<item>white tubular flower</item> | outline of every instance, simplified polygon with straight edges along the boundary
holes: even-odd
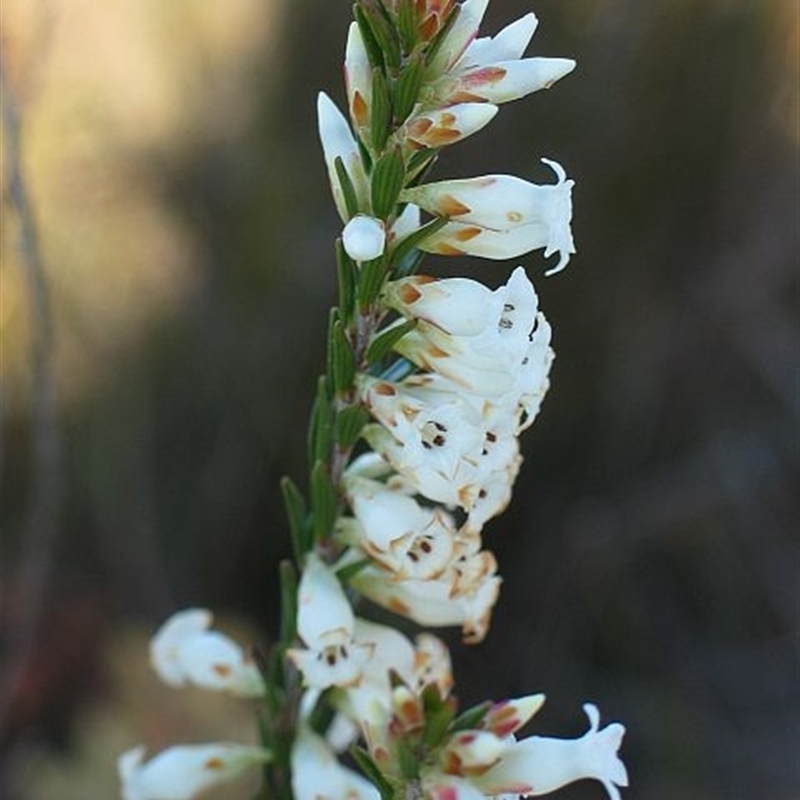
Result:
[[[438,689],[441,697],[445,698],[450,694],[453,684],[451,661],[448,649],[442,640],[430,633],[420,633],[415,640],[415,655],[414,672],[417,691],[421,692],[427,685],[435,685]]]
[[[529,13],[505,27],[493,37],[482,37],[473,40],[464,53],[458,63],[458,68],[464,68],[520,59],[529,44],[538,25],[538,20],[534,13]]]
[[[464,528],[464,532],[476,534],[480,532],[487,521],[502,513],[507,507],[511,499],[513,487],[523,459],[518,450],[518,445],[514,439],[516,450],[514,457],[504,468],[495,470],[483,478],[477,491],[470,498],[470,502],[467,509],[468,515]]]
[[[299,586],[299,598],[297,624],[298,633],[308,649],[291,649],[286,653],[303,674],[305,686],[322,689],[332,686],[351,686],[357,684],[361,678],[363,665],[369,659],[372,650],[370,646],[354,642],[355,617],[340,582],[332,570],[324,564],[316,554],[310,553],[307,558]]]
[[[505,103],[550,86],[575,68],[575,60],[562,58],[521,58],[537,26],[538,22],[534,14],[530,13],[507,26],[495,36],[472,40],[456,61],[450,63],[430,88],[430,95],[425,102],[441,106],[464,102],[487,101],[493,103]],[[451,42],[455,51],[462,46],[464,39],[472,31],[473,19],[459,20],[445,43]],[[458,22],[462,23],[461,31],[457,30]],[[442,60],[447,59],[447,53],[443,53]]]
[[[491,398],[504,398],[505,405],[515,409],[521,396],[541,389],[541,347],[550,343],[537,335],[538,350],[531,352],[532,337],[539,318],[537,296],[523,269],[518,266],[505,285],[492,292],[476,282],[465,279],[447,279],[428,283],[401,281],[387,290],[387,301],[406,316],[419,319],[419,324],[396,344],[395,349],[415,364],[444,376],[473,394]]]
[[[474,582],[468,591],[453,593],[453,579],[446,576],[432,580],[411,579],[395,581],[390,573],[378,567],[366,566],[350,581],[356,589],[377,604],[425,626],[435,627],[461,626],[465,642],[476,643],[482,640],[487,632],[492,608],[499,594],[500,577],[487,573],[480,581]]]
[[[323,739],[304,726],[300,730],[293,744],[291,756],[292,788],[294,800],[379,800],[380,796],[376,788],[364,778],[340,764],[333,753]]]
[[[251,768],[269,761],[272,755],[263,748],[232,743],[216,743],[212,744],[175,746],[163,751],[144,763],[145,747],[137,747],[122,754],[117,762],[124,800],[189,800],[202,791],[218,786],[235,779]]]
[[[380,220],[364,214],[356,214],[345,226],[342,233],[342,241],[345,251],[353,260],[361,262],[373,260],[383,254],[386,241],[386,232],[384,223]]]
[[[439,148],[456,143],[479,131],[493,119],[498,110],[497,106],[487,102],[466,102],[440,109],[427,111],[413,116],[407,122],[405,128],[405,137],[420,147]]]
[[[352,22],[349,29],[346,47],[344,71],[350,116],[357,129],[366,129],[369,123],[369,116],[372,99],[372,70],[359,26],[356,22]]]
[[[604,786],[611,800],[620,800],[619,786],[628,786],[627,772],[624,765],[617,755],[625,730],[621,724],[613,723],[599,730],[599,713],[595,705],[587,704],[583,707],[590,721],[590,728],[581,738],[570,740],[534,736],[510,744],[502,754],[498,763],[483,774],[473,778],[474,783],[487,795],[496,795],[508,792],[525,796],[536,796],[552,792],[569,783],[583,779],[596,779]]]
[[[372,651],[368,670],[364,671],[363,680],[356,686],[344,690],[336,703],[337,707],[357,723],[362,731],[373,731],[382,729],[390,716],[392,701],[392,687],[390,671],[394,672],[409,684],[415,682],[415,666],[416,656],[414,646],[408,638],[393,628],[357,618],[356,627],[356,641],[370,647]]]
[[[538,313],[535,327],[530,336],[530,344],[523,360],[523,364],[516,389],[519,393],[522,413],[517,432],[522,432],[532,424],[538,414],[542,402],[550,384],[549,373],[555,356],[550,344],[552,332],[551,327],[542,313]]]
[[[339,538],[348,543],[360,547],[370,556],[392,571],[397,578],[410,577],[425,579],[437,576],[447,567],[453,555],[455,528],[452,518],[441,509],[423,508],[412,498],[395,490],[388,489],[381,483],[357,478],[346,481],[348,498],[356,519],[340,518],[338,525]]]
[[[345,118],[333,102],[324,92],[319,92],[317,106],[319,135],[327,168],[334,201],[341,218],[346,222],[349,218],[342,188],[335,167],[335,160],[340,157],[353,185],[360,205],[365,205],[369,195],[369,186],[357,143]]]
[[[562,166],[548,159],[542,159],[556,174],[558,183],[546,185],[536,185],[511,175],[491,175],[468,179],[444,181],[405,189],[401,197],[438,216],[448,217],[451,221],[439,231],[426,238],[419,246],[426,251],[447,255],[472,255],[495,260],[509,259],[540,248],[545,248],[545,258],[557,252],[560,257],[557,265],[545,274],[552,274],[564,268],[575,251],[571,230],[572,206],[571,192],[575,181],[568,180]]]
[[[159,629],[150,642],[150,657],[151,665],[162,680],[171,686],[180,687],[192,683],[203,688],[230,692],[239,696],[255,697],[264,695],[264,683],[259,671],[238,645],[227,637],[210,629],[213,619],[212,613],[204,609],[189,609],[174,614]]]
[[[502,308],[501,299],[497,294],[480,282],[466,278],[437,279],[426,275],[416,275],[387,283],[383,298],[385,303],[398,311],[406,317],[425,321],[451,335],[472,336],[479,334],[499,318]]]
[[[446,36],[428,69],[428,76],[437,76],[447,71],[456,64],[476,36],[489,2],[489,0],[467,0],[460,5],[459,14]]]

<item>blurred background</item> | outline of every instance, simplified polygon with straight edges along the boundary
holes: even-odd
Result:
[[[173,743],[252,736],[251,709],[234,700],[163,688],[147,666],[146,641],[156,625],[177,607],[208,605],[244,641],[268,642],[277,629],[276,563],[290,551],[277,482],[286,473],[305,480],[304,436],[314,380],[322,364],[326,310],[334,300],[333,240],[339,231],[317,142],[314,109],[318,89],[342,100],[341,64],[351,4],[343,0],[4,0],[2,9],[3,127],[2,288],[2,604],[0,608],[0,795],[5,800],[108,800],[117,796],[117,753],[142,741],[154,750]],[[546,280],[540,253],[523,258],[553,327],[557,357],[543,413],[523,443],[526,459],[510,510],[486,531],[505,580],[490,636],[472,649],[452,637],[458,692],[465,703],[542,690],[549,695],[535,732],[574,737],[586,729],[579,705],[588,699],[629,728],[623,752],[631,774],[630,800],[798,800],[798,773],[798,198],[798,7],[790,0],[494,0],[482,31],[490,34],[532,8],[541,19],[530,52],[578,59],[578,69],[554,89],[506,106],[489,128],[441,157],[437,178],[505,171],[541,182],[551,180],[539,157],[558,159],[576,181],[574,234],[579,251],[566,272]],[[515,264],[429,259],[428,272],[470,274],[497,286]],[[558,794],[577,800],[604,797],[601,786],[586,784]]]

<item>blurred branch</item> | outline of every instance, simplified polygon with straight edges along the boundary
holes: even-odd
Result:
[[[26,182],[22,156],[22,124],[20,106],[10,81],[6,63],[0,58],[0,88],[2,92],[2,119],[6,196],[5,200],[17,219],[20,263],[26,283],[31,324],[31,413],[32,445],[31,480],[32,492],[23,535],[15,590],[19,592],[20,617],[13,619],[8,641],[13,656],[4,671],[3,690],[0,699],[0,718],[4,719],[24,675],[32,641],[39,626],[44,608],[45,592],[52,572],[62,486],[60,463],[61,439],[56,418],[56,395],[54,361],[54,332],[52,307],[46,272],[40,249],[34,210]]]

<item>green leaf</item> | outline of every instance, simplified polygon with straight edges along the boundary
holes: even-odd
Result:
[[[330,344],[331,354],[331,371],[335,396],[343,397],[352,389],[356,371],[355,357],[351,346],[346,335],[344,326],[341,320],[337,318],[332,325]]]
[[[364,775],[378,790],[382,800],[394,800],[394,791],[392,786],[384,776],[382,772],[372,759],[366,750],[358,746],[352,746],[349,752],[353,759],[361,770]]]
[[[386,263],[384,257],[362,263],[359,278],[358,293],[357,291],[359,305],[362,310],[368,308],[377,298],[382,288],[386,275]]]
[[[424,56],[421,52],[417,52],[408,59],[394,85],[393,99],[394,125],[400,126],[411,113],[417,103],[423,80],[425,67]]]
[[[320,459],[327,459],[330,454],[332,442],[334,411],[330,401],[327,378],[323,375],[318,379],[317,392],[310,420],[308,436],[309,459],[311,464]]]
[[[384,62],[388,68],[398,69],[401,62],[401,49],[398,34],[393,23],[382,4],[376,0],[356,0],[356,5],[360,10],[381,52]]]
[[[298,595],[298,587],[297,574],[293,563],[289,559],[284,559],[279,566],[281,609],[281,618],[280,637],[282,642],[293,643],[297,635],[296,627]]]
[[[370,114],[370,138],[373,149],[380,154],[389,136],[389,129],[392,118],[391,99],[387,80],[382,70],[373,67],[372,100]]]
[[[458,716],[453,722],[450,728],[451,732],[455,732],[479,727],[493,703],[490,701],[486,701],[468,709]]]
[[[340,312],[343,320],[347,322],[351,321],[355,313],[356,307],[356,297],[357,267],[354,261],[346,254],[341,237],[336,241],[335,250],[336,254]]]
[[[319,698],[316,703],[308,718],[308,725],[319,735],[324,736],[328,729],[336,714],[336,709],[330,704],[330,690],[324,692]]]
[[[311,472],[311,495],[314,509],[313,528],[314,536],[317,541],[325,539],[329,537],[338,513],[338,495],[332,483],[327,463],[319,459],[314,465]]]
[[[366,15],[357,2],[353,9],[354,17],[359,27],[369,60],[372,66],[381,69],[385,67],[385,62],[381,48],[376,39]]]
[[[371,178],[371,192],[373,214],[380,219],[386,219],[394,212],[405,177],[405,168],[400,147],[396,146],[382,154],[375,164]]]
[[[363,569],[371,563],[371,559],[366,558],[347,565],[339,569],[336,573],[337,577],[342,584],[347,584]]]
[[[399,769],[402,775],[407,780],[413,780],[419,778],[419,770],[420,766],[418,757],[413,746],[413,740],[407,737],[398,737],[395,741],[395,747]]]
[[[384,330],[376,337],[369,344],[366,355],[367,363],[371,365],[381,360],[385,355],[389,353],[397,342],[405,335],[416,327],[418,321],[414,319],[396,322]]]
[[[431,748],[435,748],[439,746],[447,734],[454,716],[454,712],[453,708],[447,705],[446,704],[434,711],[430,712],[426,715],[425,726],[423,734],[423,739],[426,745]]]
[[[354,445],[358,439],[364,427],[370,419],[369,413],[362,405],[358,404],[344,409],[337,414],[334,424],[335,439],[343,449],[348,449]]]
[[[349,218],[355,216],[360,210],[356,191],[345,165],[341,156],[337,156],[334,161],[334,165],[341,189],[343,193],[346,208]]]
[[[280,483],[289,524],[294,556],[296,561],[300,563],[304,555],[310,548],[311,544],[308,525],[308,512],[305,500],[297,485],[287,475],[281,479]]]
[[[444,227],[449,220],[445,217],[436,217],[425,224],[402,239],[396,244],[391,252],[392,260],[396,262],[402,259],[410,252],[424,242],[426,238]]]
[[[397,4],[397,28],[400,35],[402,45],[404,53],[410,53],[414,48],[418,40],[417,17],[415,6],[415,0],[400,0]]]
[[[424,148],[414,152],[409,159],[407,169],[409,175],[416,179],[419,174],[430,166],[438,158],[438,150],[431,148]]]

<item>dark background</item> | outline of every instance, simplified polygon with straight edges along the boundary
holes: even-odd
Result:
[[[475,649],[453,643],[458,693],[467,703],[542,690],[549,696],[534,731],[572,736],[586,729],[579,705],[589,699],[628,728],[623,753],[633,781],[626,797],[648,800],[797,800],[798,774],[798,506],[798,237],[797,8],[778,0],[539,0],[532,54],[575,57],[579,68],[551,90],[505,106],[489,128],[443,155],[436,178],[504,171],[542,182],[550,179],[539,157],[555,158],[576,181],[574,231],[578,252],[565,273],[546,280],[539,253],[523,258],[553,329],[557,357],[542,414],[523,442],[526,459],[509,512],[488,526],[485,543],[497,554],[505,584],[488,639]],[[343,100],[340,70],[350,3],[292,0],[275,16],[263,54],[252,47],[236,61],[247,118],[227,125],[224,85],[214,87],[203,116],[218,132],[170,149],[144,141],[105,156],[141,178],[192,243],[191,288],[106,348],[102,326],[85,333],[93,378],[82,391],[67,390],[71,369],[58,361],[61,333],[81,326],[80,306],[67,324],[59,300],[60,223],[46,212],[47,179],[28,166],[29,212],[37,219],[56,328],[37,350],[37,322],[12,322],[4,329],[2,695],[3,797],[27,797],[30,766],[58,758],[63,782],[87,756],[79,732],[86,707],[114,707],[134,655],[116,673],[107,666],[109,648],[132,626],[147,632],[174,609],[195,603],[250,622],[265,641],[277,626],[276,563],[290,550],[276,481],[285,473],[304,480],[304,436],[315,377],[322,363],[326,310],[335,298],[332,243],[339,230],[316,137],[314,96],[320,88]],[[515,264],[430,259],[428,272],[472,275],[496,286]],[[527,3],[495,0],[482,29],[487,35],[531,8]],[[112,256],[92,279],[125,308],[125,285]],[[105,786],[117,752],[95,758],[84,786]],[[20,225],[6,185],[4,239],[16,237]],[[26,268],[7,247],[5,294]],[[563,797],[600,798],[599,785],[563,789]],[[31,66],[9,47],[18,88]],[[35,383],[49,369],[53,374],[52,400]],[[141,247],[134,224],[118,253]],[[128,742],[146,739],[147,730],[131,722]],[[20,115],[35,113],[17,88]],[[104,226],[102,202],[94,216],[99,237]],[[20,283],[23,308],[36,292]],[[215,69],[210,55],[199,92]],[[17,349],[14,324],[28,331]]]

